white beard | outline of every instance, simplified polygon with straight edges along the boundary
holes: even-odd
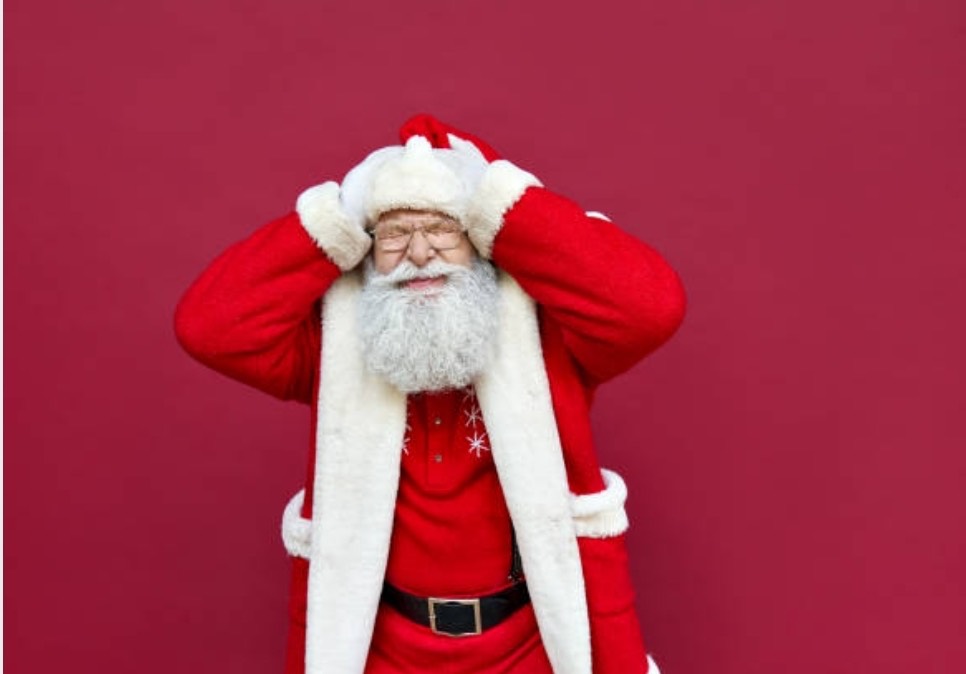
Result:
[[[461,388],[470,384],[483,370],[493,355],[499,295],[495,269],[489,262],[477,259],[470,267],[433,261],[420,269],[406,259],[386,275],[379,274],[368,259],[365,268],[365,283],[360,298],[360,333],[366,365],[370,371],[383,377],[402,392],[409,393]],[[427,292],[399,287],[400,283],[414,279],[441,276],[448,278],[440,289]]]

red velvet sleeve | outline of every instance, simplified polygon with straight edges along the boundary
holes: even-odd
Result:
[[[529,295],[539,303],[544,313],[561,326],[567,349],[594,385],[621,373],[666,341],[675,331],[683,318],[685,303],[683,288],[677,275],[656,251],[602,218],[589,216],[575,203],[540,187],[530,187],[504,216],[503,224],[494,241],[492,257],[495,263],[514,277]]]
[[[229,248],[210,265],[186,292],[175,311],[175,333],[181,345],[196,359],[219,372],[280,398],[311,402],[319,363],[321,334],[319,315],[320,298],[341,272],[312,241],[294,212],[257,230],[253,235]]]

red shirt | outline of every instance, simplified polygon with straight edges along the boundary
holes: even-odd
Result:
[[[427,596],[476,596],[490,593],[507,585],[511,561],[511,522],[491,454],[485,428],[473,388],[469,387],[461,390],[410,395],[407,404],[407,426],[401,461],[401,473],[386,577],[389,582],[412,593]]]

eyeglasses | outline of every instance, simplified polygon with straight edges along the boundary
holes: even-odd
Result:
[[[380,223],[370,234],[375,240],[380,251],[387,252],[400,252],[409,249],[413,234],[417,232],[423,235],[431,248],[438,251],[455,249],[460,245],[463,230],[459,223],[442,220],[417,227],[396,223]]]

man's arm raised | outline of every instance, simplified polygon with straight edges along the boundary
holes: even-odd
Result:
[[[534,176],[501,159],[489,165],[477,189],[468,220],[470,237],[479,251],[513,276],[549,317],[562,327],[567,348],[594,385],[621,373],[666,341],[675,332],[683,317],[685,303],[684,292],[678,276],[656,251],[600,216],[588,214],[575,203],[542,187]]]
[[[340,205],[339,186],[331,182],[308,189],[298,199],[295,211],[258,229],[253,235],[227,249],[199,277],[182,298],[175,315],[175,331],[180,344],[200,362],[220,372],[283,399],[311,401],[320,353],[319,299],[343,271],[355,267],[368,250],[370,240],[361,227],[345,215]]]

